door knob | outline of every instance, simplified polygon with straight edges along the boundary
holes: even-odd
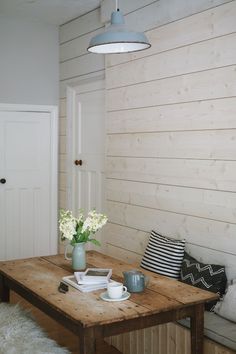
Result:
[[[7,179],[4,178],[0,179],[0,183],[3,184],[7,183],[6,182],[6,180]]]
[[[78,167],[78,165],[82,166],[82,160],[76,160],[74,161],[75,165],[77,165]]]

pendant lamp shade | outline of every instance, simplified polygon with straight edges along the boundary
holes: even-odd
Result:
[[[124,18],[121,12],[118,9],[112,13],[111,18],[111,24],[103,33],[99,34],[92,38],[89,44],[88,51],[94,53],[104,54],[115,53],[124,53],[138,51],[148,49],[151,45],[148,40],[145,34],[138,32],[130,31],[125,27]]]

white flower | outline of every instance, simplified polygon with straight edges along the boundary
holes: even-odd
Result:
[[[74,234],[76,234],[76,221],[72,220],[68,220],[67,222],[61,223],[59,228],[62,233],[64,237],[70,240],[72,240]]]
[[[82,211],[81,210],[79,216],[76,220],[79,225],[80,222],[84,222],[84,216]]]
[[[64,238],[68,238],[66,239],[72,240],[74,235],[76,234],[76,219],[73,217],[71,212],[69,211],[63,211],[62,209],[61,213],[61,217],[59,221],[59,228]]]
[[[105,225],[107,221],[107,217],[105,215],[96,213],[96,212],[97,211],[93,210],[88,213],[88,216],[84,222],[82,229],[82,232],[88,231],[92,233],[94,233],[100,229]]]
[[[67,211],[61,210],[60,213],[59,228],[63,239],[69,239],[72,245],[79,242],[87,242],[89,241],[95,244],[99,244],[100,243],[93,238],[90,239],[90,234],[93,233],[93,234],[104,226],[108,220],[106,216],[102,214],[97,213],[93,210],[89,212],[87,217],[84,221],[84,215],[81,210],[78,218],[73,217],[72,212],[68,210]]]

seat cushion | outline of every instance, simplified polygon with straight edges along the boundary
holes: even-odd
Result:
[[[163,236],[152,230],[150,237],[146,250],[141,262],[141,267],[148,270],[170,277],[178,279],[180,275],[180,270],[183,259],[184,254],[185,240],[178,240]]]
[[[229,348],[233,350],[236,350],[236,324],[221,317],[212,312],[205,311],[204,316],[204,335],[209,338],[216,342]],[[190,328],[190,319],[185,319],[178,321],[178,323],[186,327]]]

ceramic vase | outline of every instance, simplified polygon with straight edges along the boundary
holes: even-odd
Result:
[[[81,242],[83,243],[78,243],[74,244],[72,252],[72,257],[68,257],[67,254],[67,246],[65,252],[65,257],[67,260],[71,260],[72,264],[72,269],[75,271],[81,271],[86,269],[86,257],[85,242]]]

